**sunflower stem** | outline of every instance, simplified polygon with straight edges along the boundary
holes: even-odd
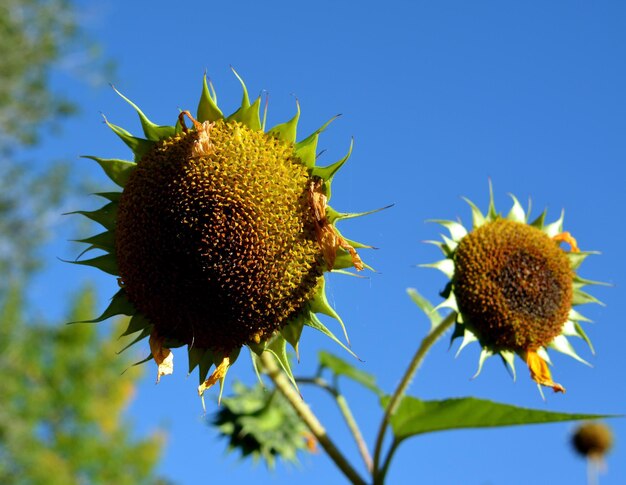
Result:
[[[324,427],[313,413],[286,376],[279,368],[271,355],[267,352],[263,352],[260,357],[262,363],[265,371],[278,390],[287,400],[317,440],[328,455],[353,485],[366,485],[366,483],[360,476],[331,440],[328,435]]]
[[[399,440],[394,437],[394,439],[389,449],[386,457],[379,473],[376,479],[378,483],[384,483],[386,476],[394,454],[397,448],[400,444],[402,440]]]
[[[385,411],[378,433],[374,450],[373,469],[373,474],[374,484],[381,484],[387,469],[380,469],[380,462],[384,437],[392,416],[397,410],[410,384],[415,373],[431,347],[456,320],[456,313],[452,312],[437,324],[422,341],[411,361],[403,377],[395,391],[391,397]],[[390,455],[394,453],[397,445],[390,448],[389,453]],[[385,461],[387,466],[392,457],[388,455]]]
[[[315,385],[326,391],[332,395],[355,441],[360,454],[369,473],[371,473],[373,468],[372,459],[363,436],[357,423],[345,398],[339,391],[337,387],[330,384],[324,379],[317,377],[312,378],[296,378],[296,382],[306,384],[310,384]]]

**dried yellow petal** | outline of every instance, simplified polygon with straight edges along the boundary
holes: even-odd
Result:
[[[547,363],[534,351],[527,351],[526,354],[525,359],[530,371],[531,377],[534,381],[543,386],[550,387],[552,388],[554,392],[565,392],[565,388],[559,384],[553,381]]]
[[[565,231],[553,237],[553,240],[557,242],[564,242],[570,245],[571,249],[571,252],[577,253],[581,251],[578,247],[576,239],[572,236],[570,232]]]
[[[323,183],[322,179],[311,180],[309,187],[309,203],[313,212],[314,218],[316,237],[319,244],[322,250],[323,256],[329,270],[333,269],[337,251],[339,247],[349,252],[354,266],[359,271],[364,269],[364,264],[355,249],[342,237],[337,232],[333,225],[330,224],[326,216],[327,198],[322,189]]]
[[[158,365],[157,380],[157,384],[160,380],[161,376],[173,374],[173,354],[170,349],[164,346],[165,338],[159,336],[155,330],[153,330],[149,339],[149,344],[153,358]]]
[[[230,361],[229,357],[225,357],[222,361],[216,368],[212,374],[198,387],[198,394],[202,397],[204,392],[215,384],[221,379],[224,378],[230,365]]]

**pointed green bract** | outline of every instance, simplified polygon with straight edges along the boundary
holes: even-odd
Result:
[[[294,144],[296,141],[297,131],[297,127],[300,116],[300,105],[296,99],[297,112],[295,116],[289,121],[275,126],[268,131],[268,133],[276,136],[280,139],[288,143]]]
[[[121,349],[118,353],[119,354],[127,350],[134,345],[148,337],[151,334],[152,330],[152,325],[148,327],[143,328],[139,334],[129,343]],[[150,359],[146,358],[142,363]]]
[[[100,256],[87,260],[67,261],[73,264],[83,265],[87,266],[91,266],[99,269],[104,272],[112,275],[117,276],[119,272],[116,259],[114,255],[110,254]]]
[[[111,253],[114,252],[115,246],[114,234],[110,230],[84,239],[74,241],[90,245],[83,253],[89,250],[94,249],[101,249]]]
[[[123,160],[115,159],[107,159],[91,156],[85,156],[82,158],[87,158],[96,161],[102,168],[108,177],[116,184],[123,188],[126,184],[130,176],[137,166],[135,163]]]
[[[307,168],[311,169],[315,166],[317,154],[316,152],[319,135],[336,119],[341,115],[337,115],[328,121],[313,133],[303,140],[295,144],[295,148],[296,154]]]
[[[350,157],[353,149],[354,142],[352,139],[347,153],[343,158],[342,158],[336,162],[326,167],[314,167],[312,171],[312,175],[319,177],[326,181],[330,181],[338,171],[347,161]],[[328,196],[330,199],[330,194]]]
[[[113,88],[117,94],[135,109],[139,117],[142,128],[147,139],[151,141],[158,141],[172,136],[176,133],[174,127],[170,126],[160,126],[153,123],[148,119],[144,113],[140,110],[138,106],[125,96],[114,87]]]
[[[75,211],[67,214],[67,215],[74,214],[80,214],[101,225],[108,230],[111,231],[115,228],[118,204],[115,202],[110,202],[110,203],[95,211]]]
[[[295,388],[298,389],[297,384],[292,372],[291,367],[286,349],[286,340],[278,333],[270,342],[265,351],[272,353]]]
[[[199,122],[209,121],[210,123],[224,118],[223,114],[216,103],[216,99],[212,96],[207,83],[206,73],[203,80],[203,88],[202,93],[197,110],[197,117]]]
[[[133,151],[135,161],[139,160],[153,148],[155,142],[133,136],[128,132],[119,126],[109,123],[105,118],[106,125],[119,136],[118,137]]]
[[[126,294],[123,290],[119,290],[112,298],[108,306],[100,316],[96,319],[74,322],[70,323],[98,323],[118,315],[123,315],[130,316],[135,314],[136,310],[127,298]]]
[[[144,316],[140,314],[136,313],[130,318],[129,324],[127,328],[121,336],[125,336],[130,335],[139,331],[141,331],[151,326],[149,320]]]

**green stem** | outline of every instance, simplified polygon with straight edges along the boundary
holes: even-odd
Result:
[[[401,441],[394,438],[383,464],[378,474],[377,478],[377,482],[383,484],[385,479],[393,456],[398,446],[400,445]]]
[[[334,398],[337,405],[355,441],[360,454],[369,473],[371,473],[373,468],[372,459],[359,427],[344,396],[340,393],[337,387],[331,385],[325,380],[316,376],[315,378],[296,378],[297,383],[311,384],[316,385],[330,393]]]
[[[325,429],[293,386],[287,377],[282,373],[269,352],[263,352],[260,358],[267,374],[278,390],[287,400],[332,460],[353,485],[366,485],[366,483],[360,476],[330,439]]]
[[[438,339],[456,320],[456,313],[452,312],[436,325],[422,341],[397,388],[391,397],[384,414],[378,433],[374,450],[373,468],[374,484],[382,483],[379,479],[380,469],[379,467],[384,437],[391,418],[396,411],[409,386],[414,375],[429,350]],[[390,452],[396,451],[394,447]]]

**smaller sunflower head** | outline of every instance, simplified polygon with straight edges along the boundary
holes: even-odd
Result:
[[[316,443],[315,439],[282,395],[276,391],[269,392],[260,383],[251,388],[236,381],[233,386],[233,395],[223,399],[221,408],[214,416],[211,423],[229,443],[229,450],[240,450],[242,457],[251,455],[253,459],[265,461],[269,468],[274,468],[277,456],[286,461],[296,463],[298,452],[308,452],[312,453],[316,451]]]
[[[551,363],[546,349],[551,348],[583,362],[569,342],[568,337],[581,337],[594,350],[580,323],[587,320],[572,307],[587,302],[599,302],[580,288],[586,285],[598,283],[579,277],[576,272],[580,264],[592,252],[580,252],[574,238],[567,232],[563,232],[563,215],[553,223],[545,224],[545,211],[534,221],[528,222],[528,214],[513,195],[513,206],[505,217],[496,211],[492,192],[488,212],[484,215],[471,201],[467,200],[472,210],[473,226],[469,231],[457,221],[437,221],[449,230],[451,237],[443,236],[443,242],[436,242],[446,258],[429,266],[440,270],[451,279],[441,295],[446,299],[438,306],[452,309],[456,317],[456,324],[452,339],[463,338],[459,352],[471,342],[478,341],[482,348],[479,359],[478,376],[486,359],[498,354],[515,377],[514,358],[516,354],[524,360],[528,366],[533,380],[540,386],[547,386],[558,392],[564,392],[565,388],[553,381],[547,365]],[[563,248],[561,243],[566,243],[570,248]]]
[[[122,190],[99,194],[109,202],[97,211],[79,213],[104,226],[105,232],[81,241],[105,254],[75,263],[92,266],[116,276],[120,288],[106,310],[95,322],[120,314],[132,316],[126,335],[137,334],[136,342],[149,336],[150,356],[158,365],[158,377],[173,372],[173,356],[169,348],[188,346],[189,370],[200,369],[200,393],[223,378],[244,345],[257,354],[271,351],[292,378],[285,344],[291,344],[297,353],[303,326],[313,327],[339,342],[315,315],[320,312],[342,321],[326,300],[323,273],[353,267],[361,271],[365,266],[355,249],[367,246],[345,239],[334,225],[340,220],[365,214],[338,213],[328,205],[333,177],[350,156],[351,147],[347,155],[329,166],[317,166],[316,148],[319,136],[330,122],[297,143],[296,137],[300,108],[292,119],[266,130],[260,97],[251,103],[244,82],[241,107],[226,117],[218,106],[216,93],[205,77],[196,116],[183,110],[172,125],[154,125],[135,104],[122,96],[138,113],[144,136],[134,136],[119,126],[106,123],[133,152],[133,161],[92,157]]]
[[[597,461],[602,461],[604,457],[611,449],[613,445],[613,436],[609,427],[603,423],[597,422],[588,422],[580,425],[575,431],[572,437],[572,444],[575,450],[582,456],[589,459]]]

